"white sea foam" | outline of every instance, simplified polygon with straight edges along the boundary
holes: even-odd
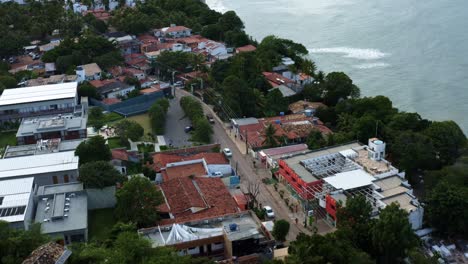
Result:
[[[362,69],[382,68],[384,68],[389,66],[389,64],[382,62],[378,62],[376,63],[365,63],[352,66],[355,68]]]
[[[225,5],[224,6],[223,0],[205,0],[206,4],[212,9],[219,12],[223,13],[229,10],[228,9]]]
[[[383,52],[377,49],[363,49],[359,48],[341,47],[333,47],[331,48],[316,48],[308,49],[310,53],[326,53],[343,54],[343,57],[364,60],[375,60],[383,58],[389,55],[389,54]]]

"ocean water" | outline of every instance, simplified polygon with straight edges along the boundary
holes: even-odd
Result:
[[[234,9],[243,20],[248,33],[258,40],[272,34],[299,42],[306,46],[319,69],[326,71],[342,71],[348,74],[360,88],[363,96],[385,95],[391,99],[395,106],[405,111],[417,112],[425,118],[436,120],[455,120],[468,135],[468,0],[462,0],[324,0],[206,0],[207,5],[221,12]]]

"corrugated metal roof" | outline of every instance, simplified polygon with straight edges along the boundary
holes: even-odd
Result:
[[[0,182],[0,197],[2,197],[2,201],[0,204],[0,220],[10,222],[14,222],[23,221],[26,212],[29,205],[29,200],[33,186],[34,180],[33,176],[28,178],[14,179],[8,180],[4,180]],[[13,212],[16,210],[14,214]]]
[[[4,196],[14,194],[22,193],[26,192],[30,192],[33,184],[34,178],[32,177],[28,177],[30,178],[12,179],[8,180],[4,180],[0,182],[0,196]]]
[[[76,97],[77,91],[77,82],[71,82],[69,83],[64,83],[47,85],[27,87],[24,88],[6,89],[0,97],[0,106],[27,103],[42,101],[55,100],[59,99],[72,98]]]
[[[4,178],[27,175],[31,175],[52,172],[71,170],[78,169],[78,164],[79,158],[74,155],[74,151],[68,151],[66,152],[62,152],[39,155],[20,157],[5,159],[0,160],[0,178]]]
[[[360,169],[357,170],[349,171],[335,174],[335,176],[324,178],[324,180],[335,188],[340,189],[347,190],[365,186],[370,185],[375,178],[371,176],[371,175]]]

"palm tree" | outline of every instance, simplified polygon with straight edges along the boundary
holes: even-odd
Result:
[[[270,147],[274,147],[278,145],[278,139],[276,135],[276,129],[271,123],[264,129],[263,133],[264,139],[265,140],[261,143],[265,146]]]

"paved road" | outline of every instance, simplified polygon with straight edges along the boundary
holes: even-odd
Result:
[[[169,145],[172,141],[172,145],[175,147],[191,146],[193,144],[189,140],[191,134],[185,133],[184,128],[191,124],[190,120],[186,117],[184,112],[180,106],[179,102],[180,100],[180,96],[170,100],[170,106],[166,117],[165,132],[164,136],[167,145]]]
[[[241,184],[244,188],[248,186],[249,182],[254,183],[260,183],[260,191],[257,200],[263,205],[270,205],[273,209],[276,215],[276,219],[284,219],[289,220],[291,224],[290,231],[287,238],[288,241],[294,240],[299,232],[304,231],[303,227],[299,227],[293,223],[295,218],[290,212],[284,202],[274,195],[271,190],[269,190],[267,186],[261,182],[262,178],[269,177],[266,169],[257,169],[253,168],[252,159],[241,152],[228,134],[224,124],[219,119],[215,118],[216,122],[213,126],[214,135],[213,136],[213,142],[221,144],[222,148],[227,147],[231,149],[233,156],[231,159],[231,165],[235,168],[237,162],[238,173],[241,177]],[[205,113],[211,113],[215,116],[211,108],[204,104],[203,105]],[[184,95],[188,95],[188,93],[179,89],[176,93],[180,96]],[[302,221],[303,220],[299,220],[299,226]]]

